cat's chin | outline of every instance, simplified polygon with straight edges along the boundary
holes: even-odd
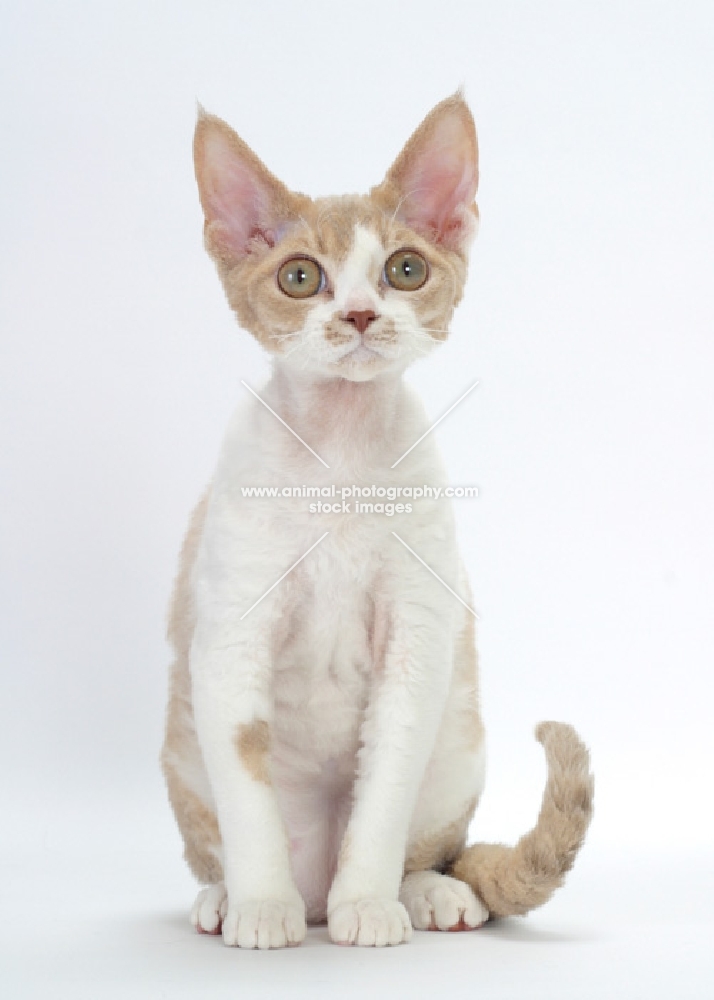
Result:
[[[360,345],[330,365],[331,373],[341,378],[355,382],[368,381],[388,370],[393,368],[393,361],[364,345]]]

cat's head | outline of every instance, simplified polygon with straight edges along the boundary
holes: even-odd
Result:
[[[413,134],[382,182],[367,195],[312,199],[286,189],[224,121],[200,111],[194,145],[196,173],[205,220],[205,245],[216,263],[229,302],[241,323],[283,364],[324,376],[364,381],[386,372],[399,372],[446,337],[453,310],[461,297],[466,274],[467,252],[477,227],[478,211],[474,202],[478,179],[477,139],[472,116],[460,93],[438,104]]]

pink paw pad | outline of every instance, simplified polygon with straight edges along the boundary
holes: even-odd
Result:
[[[461,917],[458,923],[447,928],[448,932],[456,932],[477,930],[484,924],[470,925],[465,922],[463,917]],[[433,920],[431,924],[427,929],[430,931],[437,931],[441,930]]]

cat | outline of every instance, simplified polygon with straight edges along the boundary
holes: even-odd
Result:
[[[477,227],[478,152],[474,120],[460,91],[432,109],[382,180],[368,195],[312,199],[286,189],[223,120],[199,110],[193,152],[208,249],[236,318],[272,355],[273,375],[259,394],[251,389],[230,423],[213,481],[191,518],[173,596],[168,635],[175,649],[162,766],[191,871],[203,883],[191,919],[198,932],[222,935],[225,945],[272,949],[301,943],[308,923],[325,923],[335,943],[373,946],[408,942],[414,929],[462,930],[479,927],[490,917],[524,913],[546,901],[570,869],[590,821],[593,787],[586,749],[570,725],[542,722],[535,732],[547,755],[548,777],[538,824],[514,847],[464,844],[484,782],[484,735],[479,706],[472,598],[457,548],[452,510],[446,500],[424,497],[393,516],[341,508],[316,514],[293,487],[446,485],[447,481],[432,435],[416,443],[430,427],[422,405],[401,378],[408,365],[444,340],[466,278],[468,249]],[[278,496],[248,496],[252,487],[273,487]]]

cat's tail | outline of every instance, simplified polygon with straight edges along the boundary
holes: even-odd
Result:
[[[467,847],[449,873],[470,885],[494,917],[524,914],[546,902],[563,882],[583,842],[592,816],[594,781],[589,769],[589,752],[573,728],[565,723],[541,722],[536,729],[536,737],[545,749],[548,773],[541,809],[535,827],[521,838],[514,847],[494,844],[477,844]]]

